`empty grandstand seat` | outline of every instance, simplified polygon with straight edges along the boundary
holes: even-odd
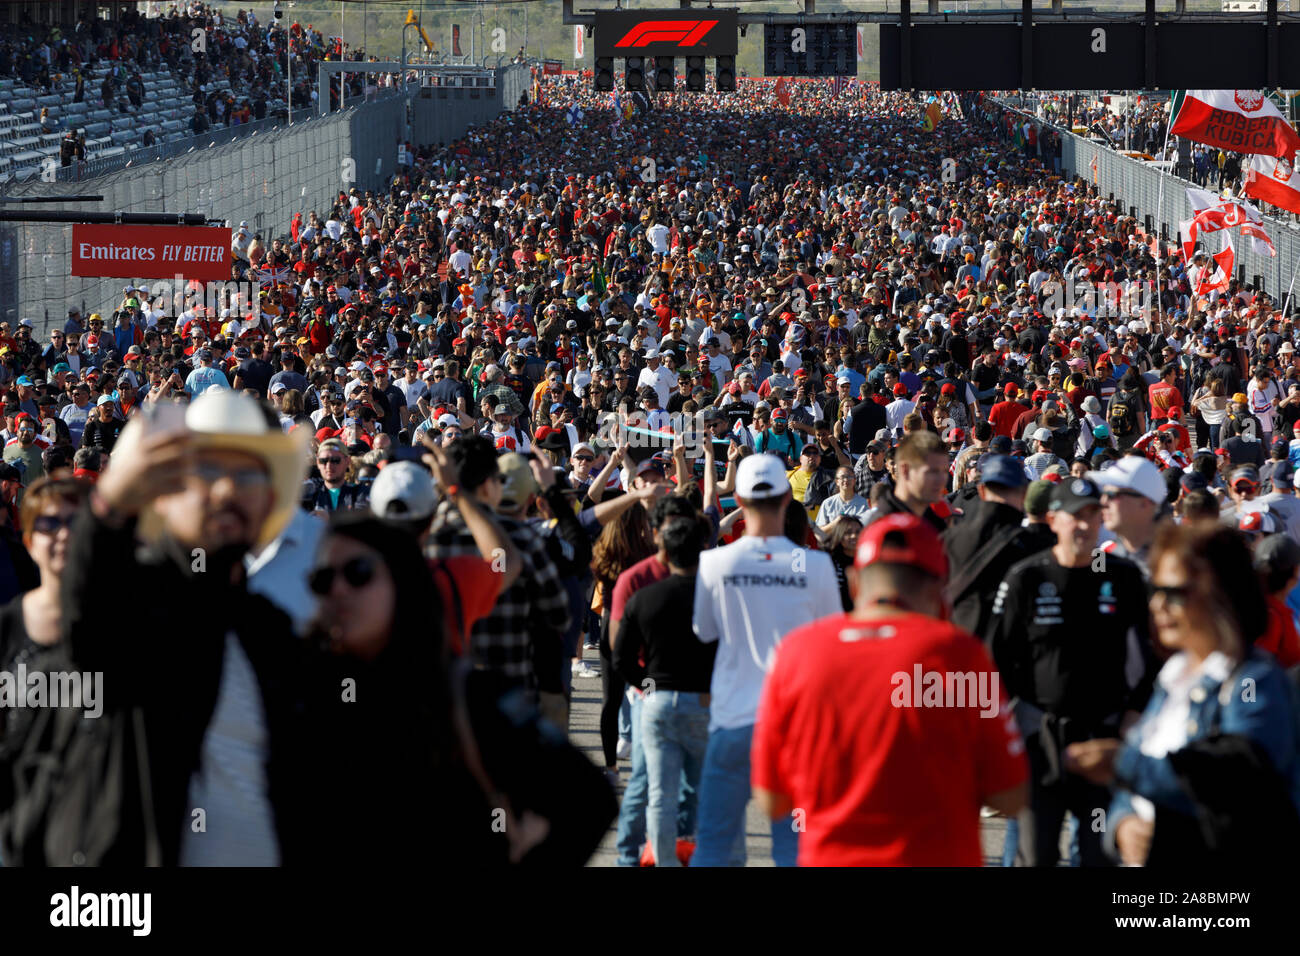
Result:
[[[106,122],[96,122],[87,124],[82,127],[88,138],[103,136],[109,132],[110,124]]]

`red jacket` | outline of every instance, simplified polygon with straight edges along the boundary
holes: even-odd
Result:
[[[1265,599],[1268,612],[1268,622],[1265,632],[1255,641],[1255,646],[1272,653],[1282,668],[1289,668],[1300,662],[1300,636],[1297,632],[1291,610],[1282,600],[1275,596],[1269,594]]]

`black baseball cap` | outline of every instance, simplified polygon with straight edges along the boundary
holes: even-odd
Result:
[[[1070,514],[1075,514],[1087,507],[1094,505],[1100,506],[1101,491],[1094,482],[1087,478],[1075,478],[1068,481],[1063,481],[1053,487],[1049,498],[1048,512],[1063,511]]]

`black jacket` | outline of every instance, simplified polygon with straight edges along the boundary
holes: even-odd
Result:
[[[255,671],[264,705],[269,745],[267,768],[268,792],[284,863],[292,863],[313,838],[299,823],[308,793],[301,793],[294,761],[301,750],[300,707],[294,676],[301,672],[301,647],[288,617],[268,600],[230,582],[217,555],[208,555],[203,573],[195,573],[192,556],[176,547],[137,550],[134,522],[117,527],[99,519],[86,506],[70,541],[63,591],[63,640],[77,670],[101,672],[104,718],[127,726],[127,746],[148,759],[128,761],[117,831],[99,856],[101,864],[142,865],[150,847],[157,846],[163,866],[178,863],[183,829],[192,821],[188,797],[191,778],[200,765],[203,741],[218,698],[227,634],[235,634]],[[146,794],[131,777],[138,764],[150,783]],[[75,847],[66,847],[67,859],[50,859],[52,865],[68,865]]]
[[[111,453],[116,442],[125,424],[121,419],[113,418],[106,422],[101,421],[93,414],[88,419],[84,428],[80,448],[95,448],[101,451]]]
[[[911,510],[896,496],[895,489],[891,486],[881,497],[877,506],[880,518],[892,514],[912,514]],[[947,527],[945,521],[936,514],[932,507],[927,507],[921,517],[933,527],[936,532],[943,533]]]
[[[301,501],[301,506],[305,511],[312,512],[320,511],[327,514],[336,510],[342,511],[366,508],[369,504],[369,489],[367,485],[345,482],[340,491],[337,508],[333,507],[330,494],[321,477],[317,476],[308,479],[304,482]]]
[[[854,407],[849,429],[849,452],[856,456],[864,454],[868,443],[873,440],[878,431],[886,427],[886,414],[883,406],[869,398],[860,402]]]
[[[1023,514],[1017,509],[1000,502],[977,500],[967,506],[962,520],[950,526],[943,536],[950,572],[945,594],[952,607],[951,619],[954,625],[975,635],[983,635],[987,630],[994,594],[1011,566],[1041,549],[1042,542],[1022,527]]]

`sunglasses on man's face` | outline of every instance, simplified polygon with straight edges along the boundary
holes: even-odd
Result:
[[[332,591],[336,576],[340,576],[354,590],[365,587],[373,580],[376,571],[375,564],[368,557],[356,557],[345,562],[339,567],[330,566],[319,568],[312,573],[309,579],[309,588],[320,597],[327,595]]]
[[[317,463],[321,465],[336,465],[341,464],[345,461],[342,457],[336,456],[329,456],[322,458],[318,458]]]

